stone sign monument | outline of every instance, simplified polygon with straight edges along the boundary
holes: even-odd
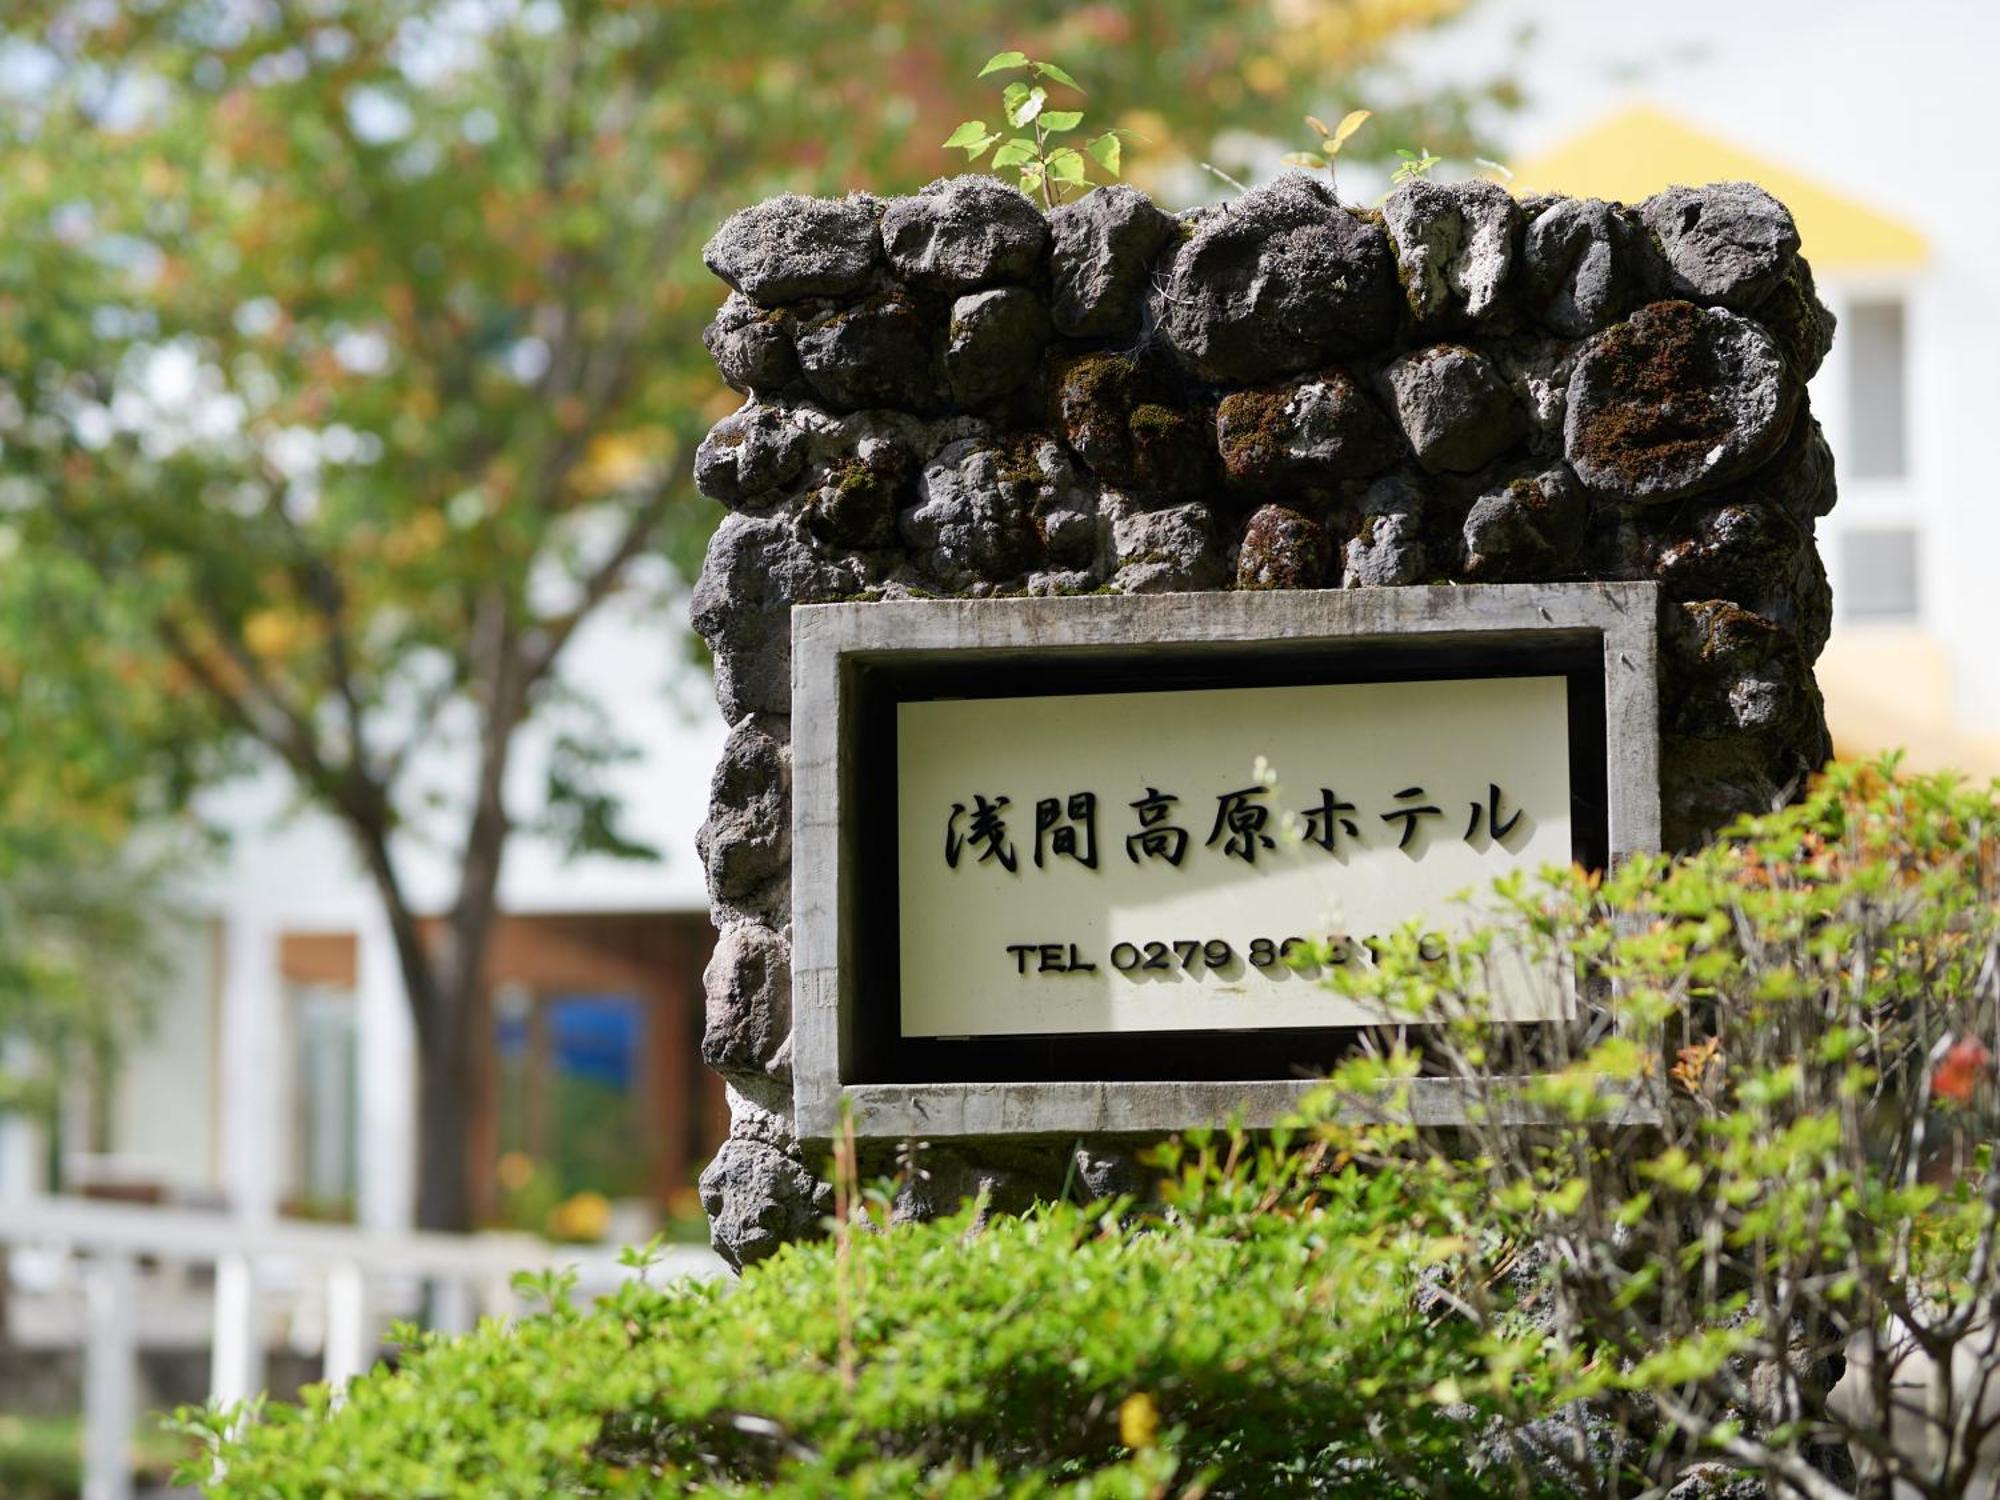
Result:
[[[1833,333],[1784,208],[1748,184],[1672,190],[1636,207],[1413,182],[1365,212],[1297,173],[1226,204],[1169,217],[1129,188],[1099,189],[1049,215],[992,177],[952,178],[905,199],[773,200],[733,216],[706,250],[730,292],[707,335],[719,368],[749,399],[701,444],[696,483],[727,507],[693,601],[731,731],[702,842],[720,940],[709,974],[704,1058],[730,1081],[732,1135],[702,1180],[719,1250],[740,1264],[816,1228],[827,1198],[814,1166],[844,1109],[864,1140],[931,1142],[902,1207],[925,1214],[983,1187],[1004,1208],[1073,1181],[1104,1191],[1134,1183],[1129,1151],[1147,1136],[1241,1112],[1253,1122],[1278,1116],[1365,1016],[1294,962],[1313,939],[1338,963],[1369,963],[1372,937],[1414,920],[1449,942],[1455,892],[1513,868],[1685,845],[1793,793],[1829,751],[1812,670],[1831,612],[1811,526],[1833,504],[1832,464],[1803,392]],[[1526,988],[1502,998],[1522,1020],[1560,1013],[1570,997]]]

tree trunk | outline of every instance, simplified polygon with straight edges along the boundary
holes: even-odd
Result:
[[[514,732],[525,716],[528,685],[504,597],[496,595],[482,606],[475,629],[475,655],[486,663],[486,711],[472,812],[460,860],[457,896],[434,943],[428,943],[406,899],[389,848],[390,818],[386,793],[352,794],[350,815],[372,877],[389,916],[414,1021],[419,1063],[416,1222],[424,1229],[463,1233],[473,1228],[470,1123],[486,1008],[483,1002],[487,951],[498,912],[498,886],[510,825],[502,795]]]
[[[437,1017],[429,1045],[419,1042],[420,1065],[417,1144],[417,1224],[420,1229],[460,1233],[472,1228],[471,1154],[469,1125],[474,1088],[471,1022],[476,1006],[446,1007],[452,1013]]]
[[[461,1233],[473,1228],[470,1123],[476,1088],[486,948],[490,936],[499,863],[498,854],[466,862],[475,900],[461,900],[435,941],[429,941],[405,899],[388,855],[386,838],[364,839],[364,850],[391,927],[415,1031],[418,1063],[416,1222],[421,1229]]]
[[[487,1011],[484,1001],[487,953],[497,915],[497,889],[507,829],[496,798],[475,815],[465,851],[458,899],[444,924],[436,950],[425,955],[425,987],[410,992],[426,1002],[419,1006],[418,1225],[425,1229],[464,1233],[473,1227],[470,1125]]]

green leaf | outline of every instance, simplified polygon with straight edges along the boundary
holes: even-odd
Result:
[[[1073,148],[1065,147],[1050,154],[1046,160],[1046,166],[1049,176],[1057,182],[1079,184],[1087,182],[1087,170],[1083,156]]]
[[[1043,178],[1041,170],[1033,170],[1023,171],[1020,178],[1020,189],[1025,194],[1032,195],[1041,189]]]
[[[1035,120],[1047,99],[1047,91],[1038,86],[1031,89],[1018,83],[1009,86],[1005,93],[1008,122],[1017,128],[1024,127]]]
[[[1082,111],[1043,111],[1039,117],[1045,132],[1054,133],[1066,132],[1077,127],[1083,118]]]
[[[1106,132],[1088,143],[1085,149],[1108,172],[1115,177],[1119,175],[1122,152],[1119,138],[1116,132]]]
[[[1087,92],[1071,75],[1055,64],[1044,62],[1037,62],[1033,64],[1037,73],[1080,93]]]
[[[946,148],[970,148],[987,137],[988,132],[984,121],[972,120],[960,124],[942,144]]]
[[[1283,165],[1315,170],[1324,168],[1326,163],[1318,153],[1293,151],[1285,154],[1280,158]]]
[[[999,170],[1023,165],[1037,159],[1036,143],[1030,138],[1017,137],[1003,144],[996,153],[991,164],[994,169]]]
[[[977,77],[984,77],[995,72],[1018,68],[1029,65],[1029,60],[1025,54],[1019,51],[1003,51],[992,56],[979,71]]]

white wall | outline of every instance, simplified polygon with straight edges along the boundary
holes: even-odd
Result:
[[[146,1034],[128,1047],[111,1121],[112,1151],[120,1177],[162,1184],[182,1196],[215,1192],[220,1161],[216,1000],[219,980],[216,925],[207,918],[174,922],[165,935],[172,975],[155,996]]]

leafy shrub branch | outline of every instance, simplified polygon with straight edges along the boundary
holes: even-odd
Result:
[[[1089,185],[1089,159],[1114,179],[1121,173],[1123,130],[1108,129],[1076,147],[1058,139],[1079,130],[1085,117],[1081,109],[1051,109],[1048,88],[1052,84],[1080,94],[1085,92],[1071,75],[1056,64],[1031,59],[1019,51],[1003,51],[990,58],[977,75],[1024,74],[1005,83],[1000,100],[1005,127],[1021,133],[1009,136],[979,120],[963,121],[942,144],[947,148],[964,150],[971,164],[993,147],[992,168],[1017,172],[1022,192],[1042,195],[1045,207],[1054,208],[1069,192]]]

